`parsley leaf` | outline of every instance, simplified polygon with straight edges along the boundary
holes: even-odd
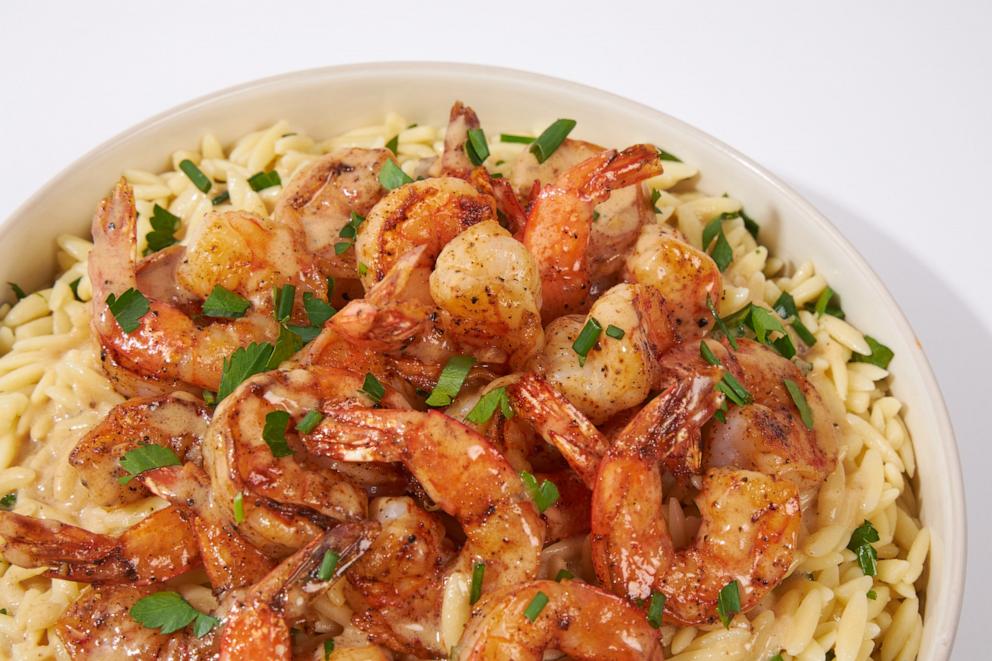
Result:
[[[385,393],[385,388],[372,373],[366,373],[361,392],[365,394],[377,404],[380,402]]]
[[[144,252],[146,256],[152,253],[163,249],[176,243],[175,232],[179,229],[181,221],[179,217],[174,215],[156,203],[153,208],[153,214],[150,220],[152,230],[146,234],[146,240],[147,246]]]
[[[467,415],[466,420],[474,424],[481,425],[489,421],[496,410],[499,409],[505,418],[511,418],[514,414],[505,387],[500,387],[489,391],[483,395]]]
[[[440,375],[437,384],[426,401],[427,405],[433,407],[441,407],[450,405],[461,389],[475,361],[474,357],[457,355],[448,359]]]
[[[215,285],[202,307],[202,311],[205,316],[219,318],[242,318],[250,306],[250,301],[228,290],[220,285]]]
[[[288,445],[285,437],[285,433],[290,419],[290,415],[287,411],[281,410],[276,410],[266,414],[262,435],[265,442],[268,446],[273,456],[277,458],[292,455],[293,451]]]
[[[386,190],[393,190],[403,185],[412,183],[413,179],[402,170],[396,162],[390,159],[384,164],[379,173],[378,177],[381,184]]]
[[[664,594],[657,592],[652,592],[648,611],[647,615],[647,619],[651,627],[657,629],[661,627],[664,608],[666,598]]]
[[[16,504],[17,500],[17,495],[16,491],[12,491],[0,498],[0,509],[7,511],[11,510]]]
[[[194,627],[194,634],[200,638],[220,623],[218,619],[197,610],[178,593],[173,591],[162,591],[141,598],[130,608],[130,616],[139,623],[146,627],[159,629],[162,634],[171,634],[195,622]]]
[[[733,616],[741,612],[739,586],[736,580],[724,586],[718,596],[717,612],[723,625],[728,629]]]
[[[882,344],[872,337],[865,335],[865,339],[870,349],[870,354],[863,354],[853,353],[852,361],[868,363],[886,369],[894,356],[894,352],[888,347]]]
[[[335,308],[310,292],[303,293],[303,305],[312,327],[321,328],[336,312]]]
[[[233,352],[230,357],[224,360],[221,378],[216,398],[218,403],[235,390],[239,384],[253,375],[265,371],[274,351],[273,345],[269,343],[253,343],[245,347],[240,347]]]
[[[107,296],[106,303],[121,329],[126,333],[130,334],[139,327],[139,320],[149,311],[150,307],[147,299],[141,292],[132,288],[130,288],[117,297],[112,293]]]
[[[183,463],[171,448],[164,446],[149,444],[142,444],[127,452],[120,458],[119,464],[128,474],[117,479],[120,484],[128,484],[133,478],[146,471],[167,466],[179,465]]]
[[[875,576],[877,572],[877,550],[871,545],[880,540],[879,533],[867,518],[852,534],[847,548],[855,553],[859,564],[864,574],[868,576]]]
[[[530,473],[525,471],[521,471],[520,476],[527,491],[537,507],[538,511],[542,513],[556,503],[559,497],[559,492],[555,484],[545,478],[539,485],[535,476]]]

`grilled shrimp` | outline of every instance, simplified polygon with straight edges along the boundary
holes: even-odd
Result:
[[[455,177],[443,176],[413,182],[393,189],[372,208],[365,221],[359,227],[355,246],[358,260],[367,267],[361,279],[367,291],[375,283],[383,279],[399,258],[418,246],[426,246],[422,261],[423,268],[412,276],[423,283],[422,290],[427,291],[426,282],[435,259],[445,245],[465,229],[480,222],[497,218],[495,200],[491,195],[481,193],[467,181]]]
[[[588,255],[589,269],[594,286],[615,276],[623,264],[623,258],[636,239],[640,228],[654,220],[654,215],[640,185],[636,184],[612,191],[607,199],[595,205],[594,220],[591,229]],[[539,163],[531,150],[524,150],[514,163],[509,180],[513,188],[524,198],[530,195],[534,187],[552,183],[564,172],[584,161],[606,151],[603,147],[580,140],[566,139],[543,163]]]
[[[289,624],[303,617],[310,602],[325,591],[344,574],[357,559],[369,549],[376,528],[369,524],[348,523],[340,525],[315,538],[294,554],[286,559],[244,595],[234,595],[231,611],[220,632],[220,661],[233,661],[237,659],[264,659],[289,661],[292,657],[292,643]],[[331,556],[338,558],[330,575],[322,575],[322,568]]]
[[[148,495],[140,479],[123,484],[119,480],[127,474],[118,462],[126,453],[142,444],[158,445],[172,449],[181,460],[200,462],[200,445],[210,419],[209,411],[202,401],[186,393],[177,392],[168,395],[128,400],[114,407],[102,422],[88,432],[78,443],[69,456],[69,463],[74,466],[94,503],[105,506],[131,503]]]
[[[804,504],[812,499],[822,482],[833,469],[836,461],[836,428],[842,425],[830,411],[816,389],[793,362],[780,356],[764,345],[743,338],[737,340],[738,349],[732,352],[726,345],[706,339],[707,346],[744,386],[754,399],[752,404],[733,408],[726,415],[726,424],[710,424],[704,435],[701,461],[705,468],[732,467],[752,470],[790,480],[799,488]],[[660,365],[662,372],[661,382],[666,386],[708,369],[695,343],[677,349],[664,356]],[[807,429],[784,383],[788,379],[800,388],[813,416],[813,429]]]
[[[102,201],[94,217],[92,227],[94,247],[89,260],[89,273],[93,288],[93,329],[101,344],[103,365],[119,391],[134,395],[149,395],[179,389],[216,389],[219,383],[223,360],[237,348],[255,341],[274,340],[278,334],[278,325],[272,315],[252,312],[239,319],[218,321],[200,327],[185,310],[168,301],[149,299],[150,311],[139,319],[139,327],[130,333],[125,333],[110,310],[107,301],[110,295],[117,297],[139,286],[135,261],[136,221],[132,190],[122,179],[109,197]]]
[[[678,342],[679,337],[667,305],[657,290],[641,285],[620,284],[610,289],[596,300],[585,319],[575,315],[560,317],[547,326],[545,348],[534,365],[573,405],[593,422],[597,424],[624,410],[642,403],[658,380],[657,358]],[[602,332],[583,362],[572,346],[584,326],[594,320],[605,330],[611,325],[624,333],[619,339]]]
[[[273,217],[282,224],[298,224],[305,238],[306,251],[313,255],[321,272],[336,278],[358,278],[357,266],[353,253],[347,252],[338,255],[334,245],[342,241],[340,232],[350,222],[352,212],[364,218],[385,192],[378,179],[378,173],[390,156],[390,151],[382,149],[345,148],[323,156],[301,169],[283,190],[273,212]]]
[[[363,378],[349,371],[312,365],[308,369],[290,368],[262,373],[247,380],[218,406],[203,445],[204,466],[209,476],[216,500],[232,505],[223,509],[227,522],[237,523],[238,532],[250,543],[272,557],[282,557],[294,551],[335,522],[362,519],[367,512],[367,497],[362,489],[300,445],[295,425],[310,411],[320,411],[331,406],[366,407],[375,404],[369,395],[363,393]],[[289,412],[290,421],[282,432],[288,447],[277,457],[263,438],[268,415],[280,411]],[[382,400],[382,405],[407,409],[406,399],[389,388]],[[235,522],[233,503],[240,494],[244,519]]]
[[[49,567],[45,576],[87,583],[144,585],[164,581],[182,574],[199,565],[200,557],[196,540],[182,512],[170,507],[155,512],[115,538],[52,520],[43,520],[0,510],[0,538],[4,540],[3,557],[12,564],[23,567]]]
[[[750,609],[788,574],[792,562],[801,516],[798,493],[793,483],[752,471],[716,467],[706,472],[696,501],[703,524],[688,548],[675,550],[662,513],[662,482],[659,464],[668,449],[683,436],[698,436],[701,425],[717,410],[723,398],[714,389],[714,377],[707,373],[678,383],[652,401],[633,418],[602,461],[593,494],[591,550],[597,577],[614,593],[632,599],[647,599],[655,590],[665,595],[668,620],[685,625],[709,624],[717,620],[716,607],[721,590],[733,581],[737,581],[742,613]]]
[[[559,650],[573,659],[595,661],[663,661],[664,657],[658,632],[650,626],[643,613],[624,601],[593,586],[570,580],[559,582],[541,580],[503,588],[485,596],[477,605],[452,658],[458,661],[541,661],[546,650]],[[536,598],[546,603],[536,616],[530,616]]]
[[[541,284],[535,260],[523,245],[514,238],[494,220],[487,220],[470,227],[448,243],[437,258],[434,272],[430,275],[430,291],[433,299],[440,309],[439,323],[444,332],[461,348],[476,355],[481,361],[495,363],[508,362],[511,368],[520,367],[542,348],[544,337],[540,316],[541,302]]]
[[[630,147],[620,152],[607,150],[583,161],[565,171],[552,183],[544,186],[533,202],[523,234],[523,242],[537,260],[541,275],[543,304],[542,315],[546,323],[564,314],[580,313],[586,310],[590,299],[592,280],[589,258],[590,240],[596,204],[605,201],[612,191],[635,184],[659,173],[661,169],[656,148],[643,144]]]
[[[648,223],[641,228],[635,244],[626,258],[623,274],[626,281],[652,286],[661,292],[672,311],[676,327],[685,339],[689,340],[703,335],[711,324],[712,318],[706,300],[718,301],[722,291],[722,278],[719,268],[709,255],[697,249],[684,240],[678,231],[658,223]]]
[[[485,565],[483,591],[535,578],[545,535],[544,525],[516,472],[485,438],[453,419],[438,412],[387,411],[337,408],[328,412],[324,422],[303,441],[313,453],[348,461],[402,461],[434,502],[460,522],[467,539],[459,554],[440,571],[427,576],[423,589],[433,596],[426,600],[437,604],[445,582],[456,572],[469,577],[475,564]],[[447,653],[438,640],[413,639],[402,623],[385,621],[376,613],[367,613],[367,617],[389,627],[397,638],[406,639],[412,652]],[[435,621],[432,630],[436,630],[437,608],[423,616]]]

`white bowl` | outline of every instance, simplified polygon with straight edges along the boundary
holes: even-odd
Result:
[[[702,170],[701,189],[732,193],[761,224],[762,239],[781,257],[792,260],[812,259],[834,289],[842,293],[845,310],[857,327],[890,345],[896,356],[891,366],[894,394],[906,404],[906,422],[913,437],[917,457],[923,521],[933,532],[920,659],[943,660],[949,658],[963,595],[966,546],[962,479],[957,449],[941,394],[920,345],[903,314],[871,268],[828,220],[777,178],[738,152],[700,131],[658,111],[599,90],[556,79],[507,69],[445,63],[382,63],[323,68],[269,78],[221,91],[167,111],[126,131],[74,162],[0,224],[0,282],[15,281],[36,289],[49,282],[54,270],[54,238],[61,233],[88,235],[93,208],[127,166],[154,171],[166,168],[169,153],[178,148],[194,146],[203,132],[210,129],[224,142],[283,118],[317,136],[331,135],[357,126],[378,123],[390,109],[418,122],[444,125],[451,102],[459,98],[474,107],[487,127],[529,129],[563,116],[578,120],[576,136],[603,144],[622,146],[643,141],[657,143]]]

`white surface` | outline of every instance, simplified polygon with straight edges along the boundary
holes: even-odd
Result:
[[[876,268],[908,315],[933,362],[953,416],[963,456],[971,515],[969,586],[955,658],[985,657],[983,592],[992,586],[992,570],[984,559],[992,536],[983,521],[985,505],[992,493],[982,411],[987,374],[991,373],[992,311],[983,287],[990,270],[985,254],[991,235],[984,196],[992,164],[990,65],[992,53],[986,34],[992,20],[990,5],[975,3],[940,15],[899,5],[832,3],[829,15],[785,4],[676,6],[639,10],[611,7],[612,14],[583,15],[573,2],[552,11],[533,2],[492,4],[482,19],[472,19],[461,4],[451,10],[419,4],[368,3],[364,8],[274,11],[271,1],[253,11],[242,2],[224,9],[172,3],[167,14],[138,4],[89,3],[60,6],[0,7],[0,81],[5,96],[0,108],[7,157],[0,164],[0,218],[79,154],[144,117],[211,90],[264,75],[325,64],[384,59],[448,59],[513,66],[578,80],[645,102],[709,131],[782,175],[832,219]]]

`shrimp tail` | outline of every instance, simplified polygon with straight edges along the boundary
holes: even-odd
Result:
[[[90,532],[80,528],[55,521],[38,519],[9,512],[0,512],[0,535],[4,540],[3,556],[10,563],[24,567],[50,567],[45,576],[96,584],[111,584],[126,583],[141,585],[164,581],[184,573],[198,564],[200,558],[196,541],[184,516],[174,508],[166,508],[151,515],[126,531],[118,538]]]
[[[434,174],[441,174],[463,178],[467,178],[473,167],[466,151],[469,130],[479,128],[481,124],[477,115],[471,107],[467,106],[460,101],[456,101],[452,106],[449,115],[449,123],[445,135],[444,150],[440,160],[440,172]]]
[[[656,146],[646,144],[637,144],[620,151],[613,149],[604,151],[578,164],[566,172],[556,184],[565,188],[576,191],[582,200],[596,204],[605,201],[612,191],[629,186],[661,173],[662,169]]]
[[[92,283],[94,304],[103,307],[107,294],[122,292],[137,285],[135,256],[136,234],[136,212],[132,188],[122,176],[109,196],[100,202],[92,222],[92,231],[94,246],[91,257],[88,261],[90,278]]]

